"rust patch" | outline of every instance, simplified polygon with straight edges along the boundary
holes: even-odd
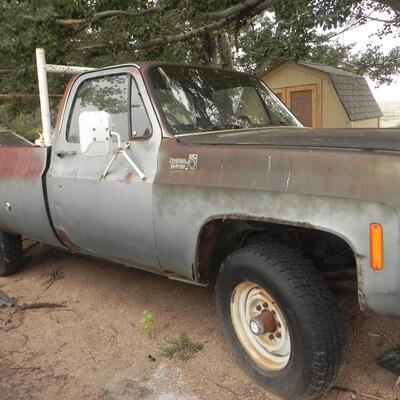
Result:
[[[208,222],[202,230],[199,236],[197,259],[197,266],[198,264],[197,272],[199,280],[204,281],[208,273],[210,256],[214,245],[219,226],[222,220],[223,219],[216,219]]]
[[[400,157],[387,153],[370,152],[367,158],[363,152],[337,149],[321,149],[274,147],[263,145],[256,146],[231,144],[219,145],[188,143],[184,144],[174,139],[166,138],[162,142],[159,152],[158,167],[154,184],[188,185],[194,188],[202,187],[225,189],[266,191],[270,193],[293,193],[311,196],[332,196],[351,199],[380,201],[386,204],[393,204],[393,199],[400,199],[400,186],[391,184],[397,180],[400,167]],[[186,171],[171,171],[169,167],[169,158],[185,158],[189,154],[198,154],[199,164],[197,171],[193,174]],[[386,168],[389,162],[392,168]]]
[[[16,177],[23,178],[34,178],[41,177],[45,171],[47,158],[47,149],[33,146],[27,147],[0,147],[0,178],[12,178]]]
[[[259,321],[263,327],[264,329],[264,333],[267,332],[272,333],[276,331],[278,327],[278,325],[277,321],[272,313],[268,310],[265,310],[261,313],[255,318],[254,319]]]
[[[56,232],[58,237],[62,244],[63,244],[67,247],[72,251],[76,252],[80,252],[81,250],[81,248],[74,243],[74,242],[70,240],[66,232],[62,229],[56,229]]]
[[[77,75],[76,75],[72,77],[71,78],[65,88],[64,93],[62,98],[59,102],[58,110],[55,127],[56,132],[58,132],[61,126],[62,118],[62,117],[68,96],[73,84],[75,81],[77,77]]]
[[[179,279],[188,280],[188,277],[184,275],[176,273],[177,272],[161,267],[162,272],[163,272],[169,276],[172,277]]]
[[[131,171],[127,173],[124,179],[124,180],[126,183],[130,183],[132,179],[133,175],[133,172]]]
[[[213,217],[218,218],[224,220],[241,220],[245,221],[264,222],[273,224],[293,226],[294,227],[298,227],[310,229],[317,229],[315,226],[308,222],[296,221],[267,217],[261,217],[244,214],[237,213],[235,214],[225,214]]]

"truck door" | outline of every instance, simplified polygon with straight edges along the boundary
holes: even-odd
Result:
[[[143,81],[138,68],[132,66],[86,73],[77,78],[73,84],[65,107],[63,120],[59,131],[55,135],[50,167],[47,177],[50,210],[56,232],[62,242],[73,250],[99,256],[127,264],[149,269],[159,269],[159,264],[154,241],[152,195],[152,187],[157,165],[157,158],[161,137],[161,132]],[[142,181],[125,158],[119,154],[105,179],[100,178],[114,151],[104,156],[86,156],[80,150],[78,125],[79,115],[85,111],[107,111],[111,116],[112,130],[120,134],[123,145],[129,144],[127,151],[130,157],[145,174],[146,180]]]

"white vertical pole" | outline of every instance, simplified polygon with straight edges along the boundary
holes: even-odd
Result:
[[[44,49],[38,48],[36,50],[37,71],[38,77],[39,89],[41,112],[42,123],[42,127],[44,142],[45,146],[51,146],[52,137],[51,128],[51,122],[49,100],[47,78],[46,68],[45,53]]]

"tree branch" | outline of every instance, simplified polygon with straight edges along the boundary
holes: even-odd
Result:
[[[205,19],[221,19],[229,17],[231,15],[237,14],[243,12],[244,7],[254,7],[259,4],[263,2],[263,0],[255,0],[251,1],[247,0],[249,1],[242,2],[223,10],[213,12],[205,13],[200,14],[200,18]]]
[[[357,20],[352,23],[346,26],[346,27],[339,31],[333,33],[326,36],[326,40],[330,40],[344,33],[345,32],[352,30],[358,27],[362,24],[360,21],[361,20]]]
[[[247,0],[241,3],[240,2],[240,7],[236,6],[226,9],[223,14],[221,10],[220,15],[224,15],[226,16],[221,19],[186,32],[172,35],[168,35],[140,43],[136,43],[128,45],[129,50],[141,50],[153,47],[158,47],[163,45],[176,43],[195,38],[200,37],[212,31],[216,31],[224,27],[239,17],[237,16],[244,13],[248,16],[253,16],[271,7],[277,0]],[[75,50],[83,52],[86,51],[95,51],[107,47],[107,44],[101,44],[97,45],[92,45],[80,47]]]
[[[104,19],[116,17],[127,17],[134,18],[152,15],[160,12],[162,7],[154,7],[152,8],[137,11],[121,10],[110,10],[101,12],[94,14],[92,18],[78,19],[63,19],[57,20],[58,24],[66,26],[73,25],[73,26],[91,23],[97,22]]]
[[[327,40],[330,40],[335,37],[342,34],[343,33],[349,31],[358,27],[364,24],[366,19],[370,18],[370,16],[374,11],[373,9],[369,14],[365,15],[358,15],[354,13],[351,13],[351,16],[355,18],[354,19],[349,21],[343,29],[339,31],[333,33],[326,36]]]
[[[162,7],[153,7],[151,8],[137,11],[121,10],[111,10],[95,13],[92,18],[76,19],[58,19],[56,23],[66,26],[75,26],[90,23],[97,22],[104,19],[115,17],[140,17],[152,15],[162,11]],[[253,7],[263,2],[263,0],[247,0],[243,2],[235,5],[226,9],[214,12],[200,14],[200,18],[205,19],[222,19],[241,12],[248,7]]]
[[[72,19],[57,19],[56,21],[58,25],[65,26],[69,26],[76,27],[82,25],[86,25],[92,23],[97,22],[104,19],[116,17],[127,17],[134,18],[146,16],[153,15],[162,11],[162,7],[154,7],[150,8],[136,11],[126,10],[109,10],[96,13],[90,18]],[[22,17],[29,20],[38,20],[34,16],[28,15],[23,15]]]
[[[15,94],[0,94],[0,102],[1,100],[10,101],[32,101],[39,100],[39,95],[37,94],[13,93]],[[49,94],[49,98],[60,99],[64,96],[60,94]]]
[[[368,16],[367,15],[366,19],[373,21],[375,21],[387,24],[396,24],[400,22],[400,18],[395,18],[391,20],[382,19]]]
[[[26,304],[26,303],[19,306],[17,304],[16,308],[20,310],[29,310],[45,308],[66,308],[66,306],[65,302],[61,303],[53,303],[45,302],[43,303],[34,303]]]

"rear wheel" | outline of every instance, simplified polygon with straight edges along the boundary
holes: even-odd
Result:
[[[226,336],[246,370],[261,384],[271,391],[287,399],[311,399],[321,395],[328,390],[335,380],[343,362],[345,347],[345,338],[342,322],[336,305],[332,295],[317,271],[295,251],[277,244],[265,246],[248,246],[234,252],[224,261],[218,276],[216,289],[218,312]]]
[[[22,243],[21,236],[17,235],[11,235],[4,232],[0,231],[0,277],[5,276],[11,275],[17,272],[21,268],[22,260]]]

